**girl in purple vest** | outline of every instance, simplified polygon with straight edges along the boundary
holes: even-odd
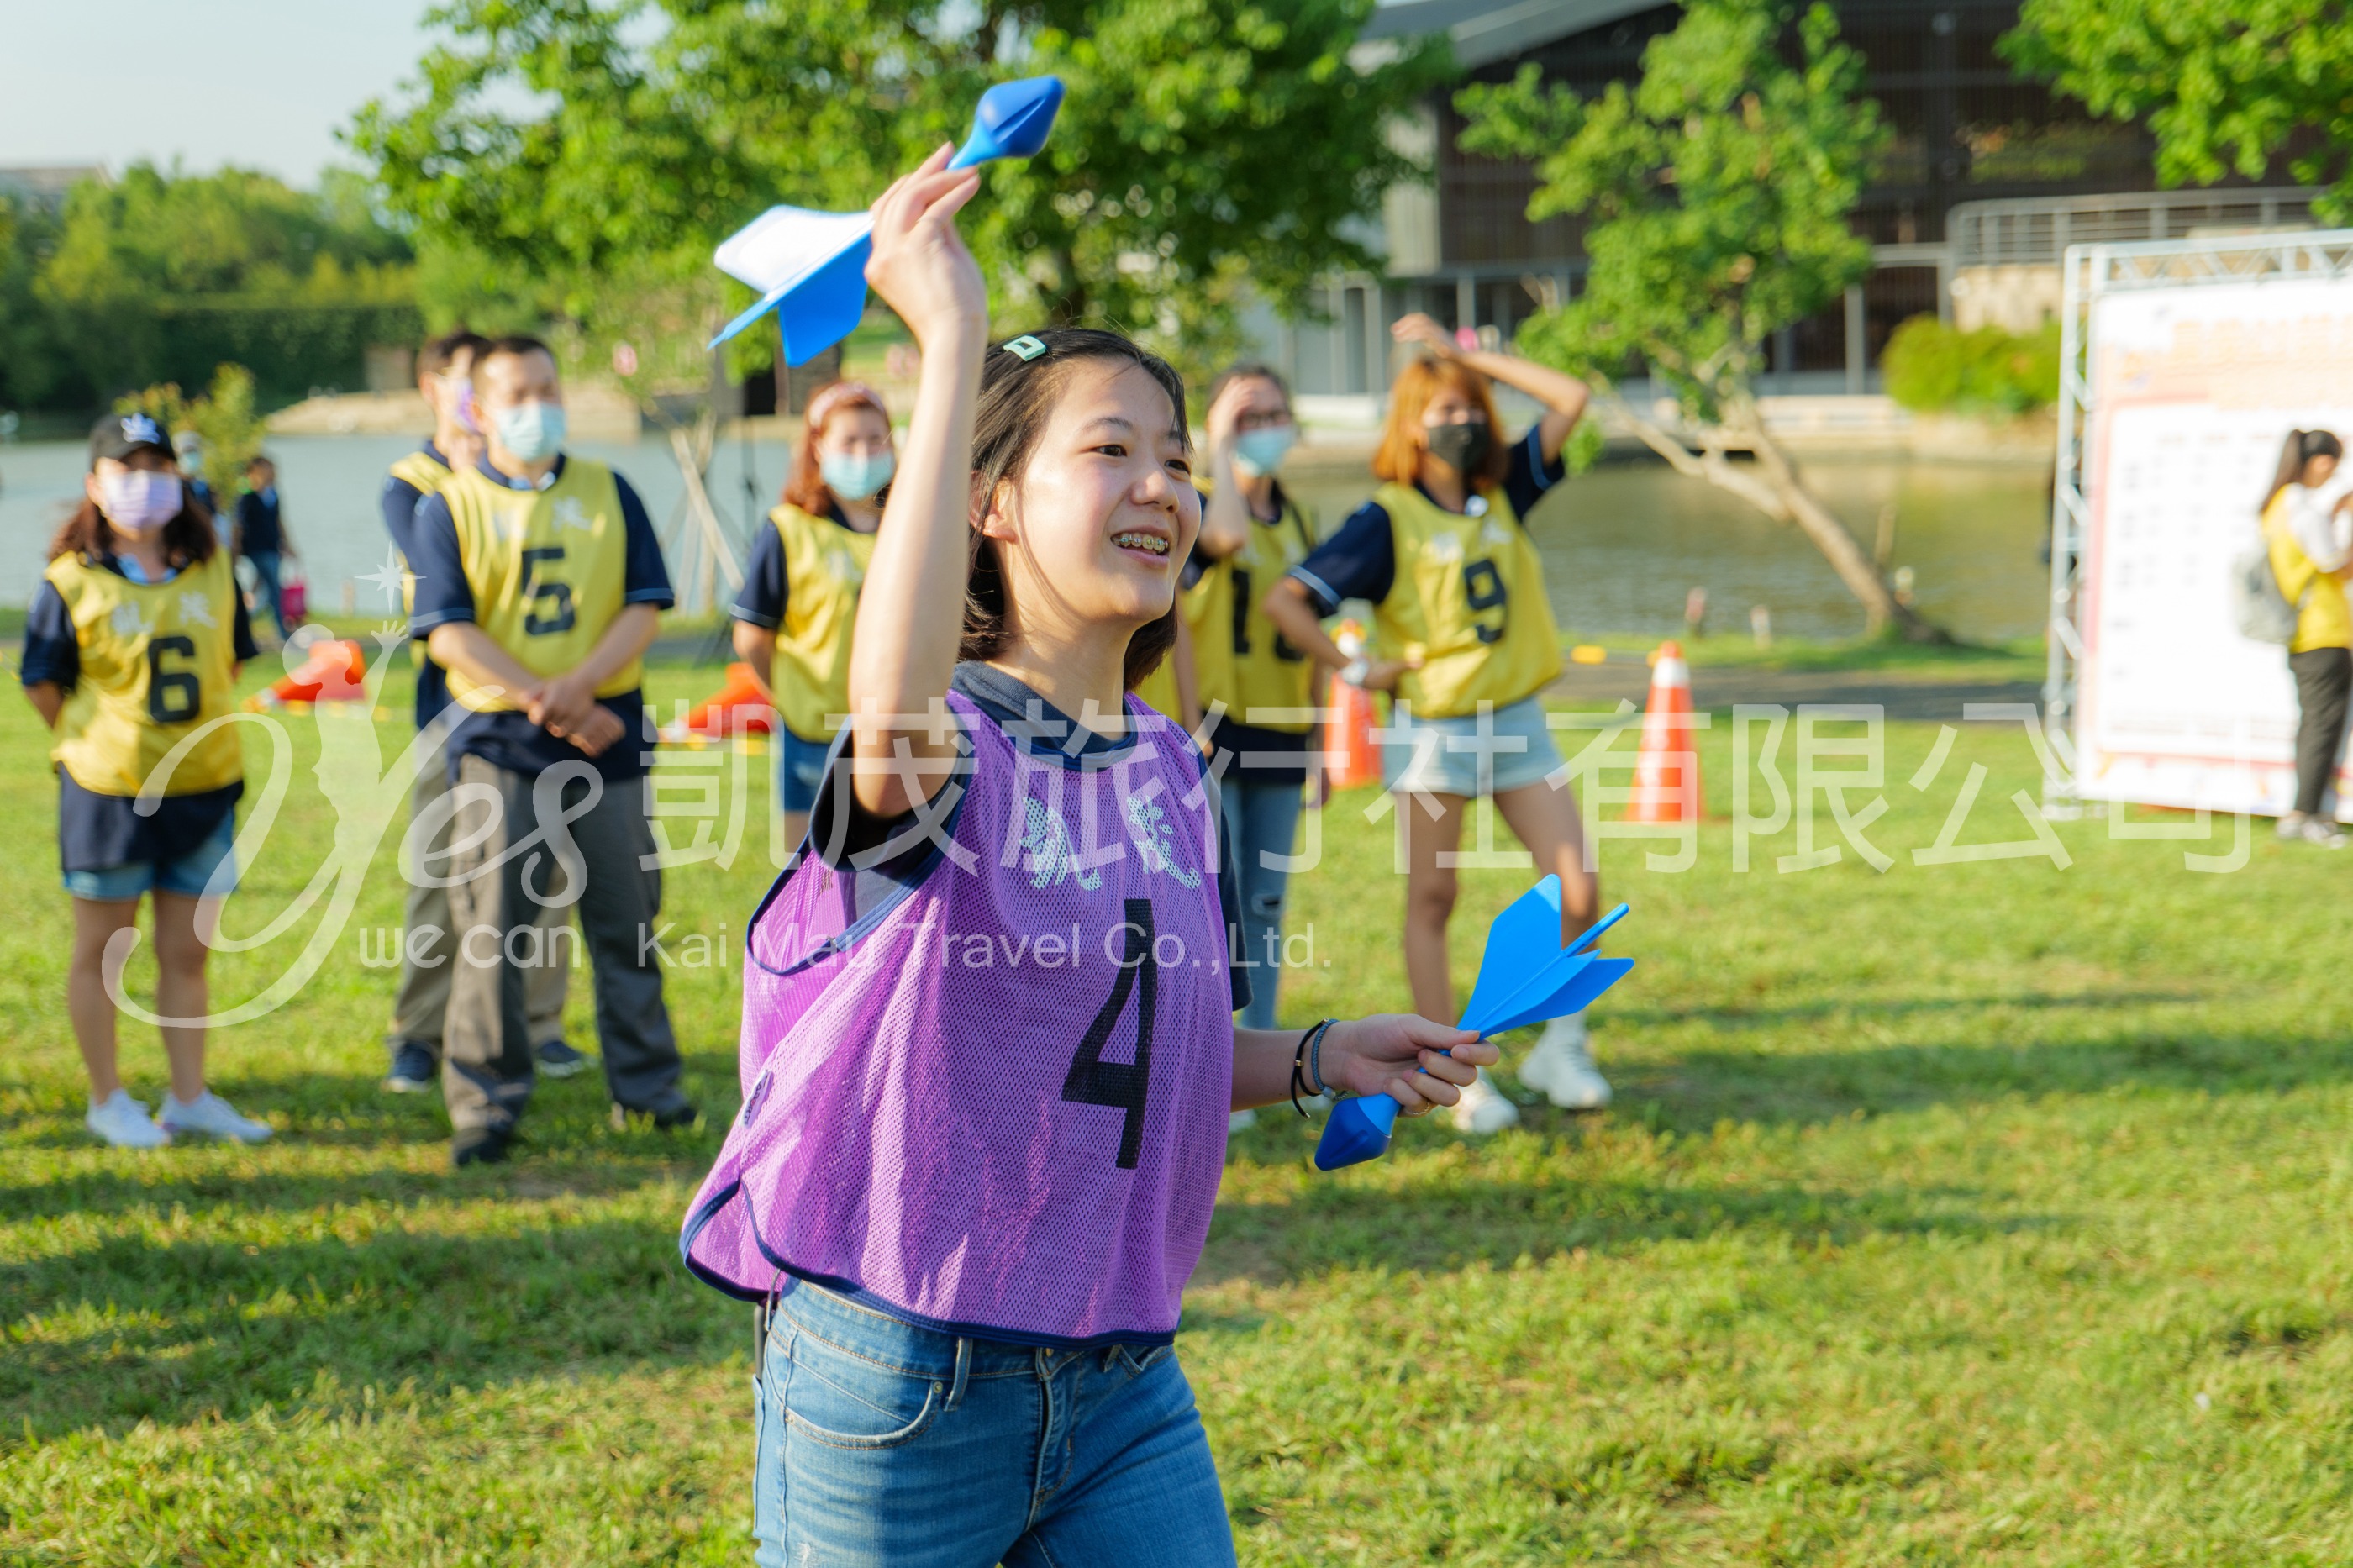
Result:
[[[681,1247],[698,1276],[765,1309],[755,1400],[755,1525],[762,1563],[872,1563],[905,1568],[1233,1563],[1231,1533],[1201,1424],[1172,1349],[1182,1289],[1199,1256],[1220,1173],[1229,1111],[1322,1092],[1393,1093],[1412,1115],[1455,1100],[1495,1049],[1461,1032],[1409,1015],[1324,1023],[1304,1034],[1234,1028],[1248,979],[1228,963],[1233,899],[1218,845],[1216,793],[1187,738],[1128,694],[1174,642],[1176,577],[1199,526],[1180,381],[1166,364],[1112,332],[1059,329],[988,346],[984,283],[953,222],[977,185],[942,149],[877,203],[869,280],[911,327],[923,353],[911,428],[860,604],[845,728],[801,851],[754,918],[745,968],[742,1111],[686,1219]]]

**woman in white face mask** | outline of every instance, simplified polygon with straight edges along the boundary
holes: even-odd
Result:
[[[797,844],[823,779],[825,760],[837,727],[832,718],[847,711],[847,684],[858,596],[872,551],[896,458],[888,412],[879,394],[863,383],[844,381],[824,387],[809,401],[803,435],[780,504],[753,543],[742,592],[733,608],[734,648],[779,711],[777,803],[787,845]]]
[[[251,1143],[270,1136],[270,1127],[243,1116],[205,1087],[203,1025],[172,1024],[163,1028],[172,1085],[159,1119],[128,1093],[118,1073],[116,1010],[103,972],[110,942],[136,925],[141,899],[153,895],[157,1013],[168,1019],[201,1019],[208,1011],[206,958],[222,900],[235,883],[234,813],[243,784],[237,730],[212,721],[234,710],[236,672],[256,651],[230,560],[206,510],[190,497],[160,427],[145,415],[108,416],[92,434],[84,503],[59,531],[27,622],[21,679],[28,698],[56,735],[60,859],[75,921],[68,984],[69,1012],[90,1079],[89,1131],[116,1147],[153,1148],[191,1132]],[[143,790],[157,797],[142,810]]]

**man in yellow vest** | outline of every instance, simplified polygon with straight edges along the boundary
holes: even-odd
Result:
[[[663,1129],[691,1124],[698,1112],[681,1089],[681,1065],[664,1002],[657,931],[661,892],[643,790],[647,754],[641,658],[673,596],[649,517],[633,489],[608,467],[564,454],[565,412],[554,353],[535,338],[494,341],[475,361],[471,384],[485,432],[485,455],[418,506],[408,562],[416,581],[411,628],[447,671],[452,700],[465,710],[448,734],[451,785],[470,797],[454,816],[447,875],[458,948],[444,1031],[442,1084],[454,1128],[454,1165],[503,1160],[534,1082],[523,973],[532,964],[564,961],[559,936],[535,922],[534,904],[576,905],[593,967],[601,1052],[617,1126],[637,1115]]]
[[[418,388],[436,421],[432,437],[392,464],[379,496],[382,517],[406,574],[416,510],[426,496],[440,492],[456,470],[473,467],[481,457],[482,440],[471,401],[472,362],[490,341],[461,328],[427,342],[417,356]],[[384,1088],[396,1093],[422,1092],[437,1080],[455,945],[448,893],[438,877],[417,868],[409,881],[402,937],[402,966],[389,1038],[391,1063]],[[585,1069],[588,1059],[562,1038],[568,964],[544,963],[528,970],[526,1011],[538,1072],[565,1078]],[[449,788],[446,749],[435,742],[420,748],[411,803],[411,823],[430,820]],[[413,642],[416,725],[421,733],[450,705],[446,672],[426,654],[423,642]],[[419,850],[428,857],[446,849],[450,837],[445,829]],[[570,910],[548,905],[542,924],[564,925]],[[414,602],[414,582],[403,584],[404,608]]]

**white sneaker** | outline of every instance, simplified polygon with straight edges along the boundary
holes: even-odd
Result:
[[[1257,1119],[1255,1109],[1244,1109],[1229,1112],[1229,1134],[1239,1132],[1255,1125]]]
[[[197,1132],[242,1143],[257,1143],[271,1138],[273,1129],[262,1122],[242,1116],[223,1099],[207,1089],[193,1103],[183,1105],[173,1094],[166,1094],[160,1120],[164,1129],[171,1133]]]
[[[2275,826],[2276,836],[2283,840],[2295,840],[2300,837],[2305,818],[2304,814],[2292,810],[2278,818]]]
[[[2307,817],[2302,823],[2299,835],[2304,841],[2329,849],[2339,849],[2346,847],[2348,838],[2336,823],[2325,817],[2316,816]]]
[[[1613,1090],[1591,1060],[1588,1030],[1582,1012],[1549,1021],[1540,1040],[1523,1063],[1518,1074],[1522,1082],[1545,1093],[1555,1106],[1574,1110],[1596,1110],[1609,1105]]]
[[[1521,1118],[1516,1107],[1494,1089],[1484,1072],[1471,1085],[1464,1089],[1451,1113],[1455,1128],[1460,1132],[1472,1135],[1488,1135],[1517,1124]]]
[[[86,1129],[111,1145],[121,1148],[149,1149],[168,1145],[172,1140],[169,1131],[156,1123],[151,1117],[146,1106],[119,1087],[105,1102],[91,1105],[85,1115]]]

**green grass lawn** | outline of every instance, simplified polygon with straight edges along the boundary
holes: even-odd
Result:
[[[1908,784],[1937,731],[1899,725],[1888,733],[1886,814],[1865,830],[1897,863],[1778,873],[1785,832],[1736,874],[1728,823],[1707,823],[1689,872],[1646,871],[1643,843],[1608,842],[1605,890],[1635,905],[1615,949],[1641,963],[1596,1016],[1617,1107],[1587,1119],[1531,1106],[1523,1130],[1472,1146],[1436,1122],[1408,1125],[1390,1161],[1328,1177],[1308,1168],[1313,1132],[1282,1111],[1238,1142],[1182,1339],[1248,1563],[2333,1563],[2353,1560],[2353,1354],[2347,1280],[2353,1052],[2336,899],[2346,866],[2258,830],[2244,870],[2192,875],[2178,841],[2115,840],[2100,819],[2059,825],[2071,858],[1920,867],[1972,761],[1990,770],[1962,842],[2022,838],[2009,793],[2037,782],[2021,731],[1972,727],[1925,793]],[[0,1562],[34,1563],[737,1563],[749,1560],[749,1310],[689,1280],[674,1252],[678,1217],[718,1138],[611,1132],[595,1076],[543,1085],[521,1163],[453,1178],[438,1103],[378,1092],[391,972],[363,966],[364,935],[397,923],[396,817],[329,962],[290,1005],[214,1037],[215,1082],[280,1134],[266,1148],[107,1152],[82,1133],[83,1084],[61,1006],[68,909],[55,875],[53,794],[33,715],[0,701]],[[1292,923],[1315,955],[1284,995],[1287,1019],[1402,1006],[1388,831],[1357,792],[1324,815],[1324,866],[1296,880]],[[244,936],[285,910],[334,839],[302,720],[284,814],[226,922]],[[666,913],[731,952],[768,872],[763,759],[751,759],[752,828],[736,863],[672,871]],[[734,1106],[735,972],[679,967],[669,994],[696,1093],[717,1127]],[[215,959],[216,1004],[252,996],[286,967],[317,910],[279,942]],[[1467,984],[1480,927],[1526,879],[1497,868],[1467,872],[1457,967]],[[132,1025],[124,1053],[134,1093],[162,1092],[161,1048]],[[1730,735],[1706,733],[1711,807],[1730,809]],[[657,669],[657,700],[701,695],[716,669]],[[398,674],[375,733],[388,753],[406,741]],[[585,974],[572,994],[574,1040],[592,1043]]]

